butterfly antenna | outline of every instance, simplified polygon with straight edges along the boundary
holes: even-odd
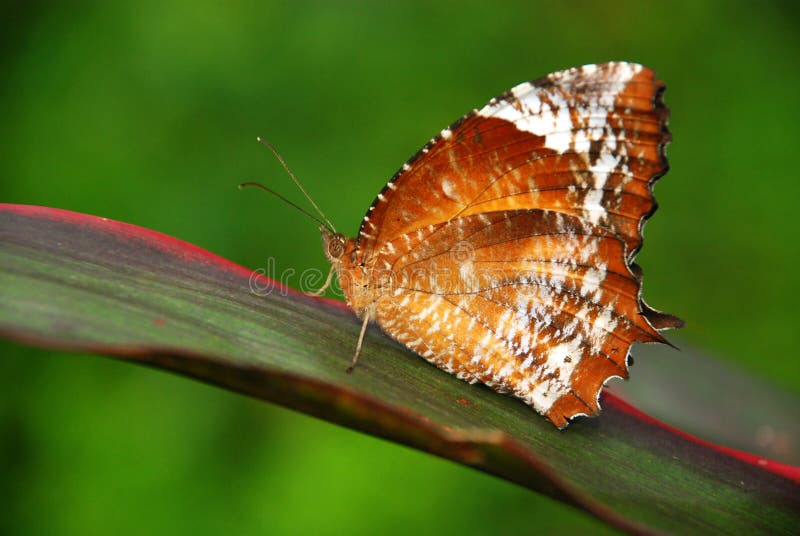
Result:
[[[265,191],[273,195],[318,223],[326,227],[328,226],[317,217],[280,194],[268,187],[256,182],[246,182],[238,185],[239,189],[243,189],[247,187],[254,187]]]
[[[295,184],[317,212],[328,225],[323,224],[335,233],[335,227],[307,192],[291,170],[284,159],[275,147],[268,141],[258,136],[257,140],[269,149],[279,161]],[[322,224],[323,222],[316,218],[313,218],[317,221]],[[298,209],[297,205],[290,203]],[[271,193],[278,195],[274,192]],[[271,190],[264,188],[269,191]]]

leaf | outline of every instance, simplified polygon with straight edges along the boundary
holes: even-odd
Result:
[[[368,332],[359,366],[352,375],[344,373],[358,334],[358,321],[341,303],[311,298],[278,286],[227,260],[162,234],[110,220],[53,209],[18,205],[0,205],[1,331],[8,338],[54,349],[89,351],[164,368],[441,456],[517,483],[583,509],[626,531],[721,532],[770,533],[795,530],[800,523],[800,470],[704,442],[657,422],[613,396],[605,396],[602,417],[577,421],[566,431],[558,431],[521,402],[478,386],[470,386],[433,367],[373,329]],[[250,289],[252,283],[274,286],[261,296]]]
[[[610,390],[649,414],[685,431],[715,442],[794,465],[800,464],[800,402],[794,396],[741,371],[732,368],[696,350],[688,348],[678,339],[679,351],[658,344],[639,349],[633,371],[634,381],[612,383]]]

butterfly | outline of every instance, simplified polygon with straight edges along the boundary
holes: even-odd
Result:
[[[349,239],[324,225],[320,227],[325,254],[338,278],[348,305],[364,321],[351,368],[356,363],[367,325],[374,321],[383,331],[436,366],[470,383],[481,383],[498,392],[518,397],[561,429],[575,416],[599,414],[599,393],[610,377],[627,378],[632,343],[667,342],[658,331],[683,325],[680,319],[649,307],[641,297],[642,272],[633,261],[642,244],[642,226],[657,208],[651,187],[668,169],[664,148],[671,139],[667,126],[669,112],[661,98],[665,87],[650,69],[634,63],[611,62],[563,70],[519,85],[459,119],[434,137],[392,177],[366,212],[357,237]]]

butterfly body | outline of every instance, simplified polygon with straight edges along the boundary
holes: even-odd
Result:
[[[656,207],[651,184],[666,171],[667,111],[660,99],[663,86],[648,68],[628,63],[610,63],[562,71],[516,87],[443,130],[402,167],[373,202],[355,240],[322,229],[325,252],[336,271],[349,306],[365,321],[375,321],[386,333],[437,366],[470,383],[480,382],[499,392],[514,394],[561,428],[575,416],[599,413],[598,394],[609,377],[627,377],[629,349],[634,342],[666,342],[657,330],[678,325],[679,320],[649,308],[641,298],[641,272],[632,261],[641,244],[641,227]]]

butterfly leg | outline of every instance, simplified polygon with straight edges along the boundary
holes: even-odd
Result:
[[[321,288],[320,287],[317,291],[305,293],[310,296],[321,296],[325,291],[331,284],[333,275],[335,268],[333,264],[332,264],[325,282]]]
[[[371,310],[365,314],[363,321],[354,356],[350,365],[346,370],[348,374],[352,373],[357,362],[362,347],[363,341],[368,324],[371,317]]]

